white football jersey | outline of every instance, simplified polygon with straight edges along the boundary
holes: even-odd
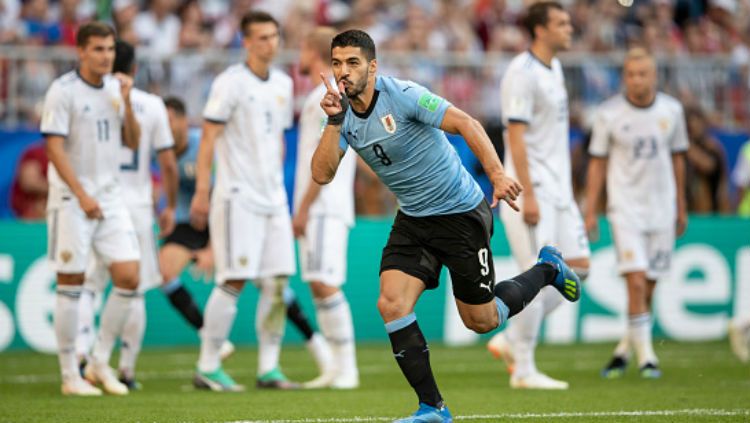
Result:
[[[135,151],[123,146],[121,150],[120,171],[120,178],[124,199],[129,206],[150,206],[153,202],[153,191],[150,166],[151,168],[152,153],[173,147],[174,143],[170,127],[166,108],[161,98],[157,96],[138,89],[133,88],[130,95],[133,111],[140,126],[141,134],[138,149]]]
[[[304,103],[300,118],[294,196],[294,206],[297,211],[311,181],[311,163],[313,154],[319,143],[321,135],[327,121],[327,116],[319,104],[326,92],[326,87],[322,83],[310,93]],[[329,184],[323,186],[318,197],[310,207],[310,216],[332,216],[340,218],[348,225],[354,225],[354,179],[356,171],[356,152],[348,148],[340,163],[334,178]]]
[[[549,68],[530,52],[526,51],[515,57],[511,62],[501,82],[501,100],[502,120],[504,124],[519,122],[527,124],[524,138],[530,177],[536,194],[549,200],[561,207],[566,207],[573,201],[569,143],[568,97],[561,65],[558,59],[554,57]],[[505,166],[509,175],[517,179],[517,173],[513,163],[506,132],[505,143]]]
[[[94,86],[83,80],[77,71],[71,71],[56,79],[50,87],[45,97],[40,130],[45,135],[59,135],[65,137],[64,149],[77,178],[88,195],[96,198],[102,194],[119,188],[118,180],[120,153],[122,147],[121,132],[124,116],[124,104],[121,96],[119,82],[112,76],[105,76],[101,86]],[[72,192],[59,175],[51,161],[48,170],[49,189],[48,200],[48,208],[55,208],[59,206],[63,198],[72,196]]]
[[[217,77],[213,83],[203,115],[206,120],[225,124],[223,132],[216,141],[217,167],[213,195],[222,195],[231,192],[238,193],[251,199],[253,207],[260,213],[274,213],[287,203],[283,177],[283,131],[292,125],[293,115],[292,92],[292,81],[289,76],[272,68],[267,79],[263,80],[254,74],[246,64],[242,63],[231,66]]]
[[[677,100],[663,93],[657,93],[654,103],[647,107],[633,106],[623,94],[612,97],[599,106],[595,120],[589,150],[591,156],[608,157],[607,180],[608,212],[613,219],[641,230],[661,229],[674,225],[676,214],[676,188],[671,154],[687,151],[688,141],[683,107]]]

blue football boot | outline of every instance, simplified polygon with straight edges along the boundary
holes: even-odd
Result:
[[[561,294],[567,301],[574,302],[580,298],[581,292],[581,283],[579,278],[574,271],[569,268],[565,262],[561,254],[556,248],[549,246],[545,246],[540,251],[537,263],[544,263],[552,265],[558,272],[556,277],[552,284]]]
[[[658,379],[662,377],[662,373],[657,364],[650,362],[642,366],[639,371],[642,378],[647,379]]]
[[[419,403],[419,409],[412,415],[405,418],[395,420],[394,423],[452,423],[453,419],[451,414],[446,406],[439,408],[433,407],[423,403]]]

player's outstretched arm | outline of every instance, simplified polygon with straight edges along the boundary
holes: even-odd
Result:
[[[685,181],[685,152],[672,153],[672,160],[675,183],[677,194],[677,210],[676,233],[678,237],[683,235],[687,227],[688,219],[686,202]]]
[[[596,234],[598,226],[597,217],[597,206],[600,201],[600,197],[606,177],[606,172],[608,161],[607,157],[601,157],[591,156],[587,170],[586,191],[585,220],[586,230],[593,242],[599,237]]]
[[[62,179],[68,186],[79,202],[81,208],[89,219],[99,219],[103,218],[102,212],[97,202],[85,192],[72,167],[68,157],[63,148],[64,142],[64,137],[56,135],[46,135],[46,151],[49,159]]]
[[[312,177],[315,182],[322,185],[329,183],[334,177],[341,159],[345,153],[338,144],[341,138],[341,130],[346,112],[347,101],[341,97],[340,93],[335,91],[323,74],[320,75],[326,87],[327,91],[320,104],[321,107],[329,117],[328,122],[321,136],[321,140],[313,155],[311,165]],[[344,92],[343,86],[340,82],[339,91]]]
[[[206,120],[203,125],[201,138],[196,163],[196,186],[194,195],[191,203],[190,214],[191,225],[198,230],[205,230],[208,220],[211,178],[211,170],[214,154],[215,140],[224,131],[224,124]]]
[[[499,158],[485,130],[478,121],[454,106],[450,106],[446,111],[440,127],[444,131],[454,134],[460,134],[466,141],[468,145],[480,162],[493,187],[493,200],[491,206],[495,207],[500,200],[505,200],[514,210],[519,211],[515,201],[522,190],[521,184],[506,175]]]

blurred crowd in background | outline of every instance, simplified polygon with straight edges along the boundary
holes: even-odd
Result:
[[[526,35],[517,24],[529,0],[192,0],[1,0],[0,5],[0,43],[31,45],[75,45],[75,31],[80,24],[93,18],[113,21],[122,38],[148,49],[156,55],[169,56],[183,49],[233,48],[241,46],[237,28],[241,14],[252,7],[270,11],[282,24],[286,46],[294,48],[311,27],[321,24],[365,29],[382,49],[399,51],[466,52],[496,51],[515,52],[526,48]],[[570,12],[576,30],[573,50],[584,52],[610,52],[620,50],[635,43],[648,46],[654,53],[674,56],[719,53],[732,54],[738,61],[747,60],[750,32],[750,0],[636,0],[631,7],[623,7],[613,0],[562,0]]]
[[[282,24],[282,54],[278,63],[294,77],[298,102],[316,84],[297,73],[295,52],[301,40],[315,25],[330,25],[343,29],[355,27],[367,31],[377,43],[381,72],[420,82],[482,120],[490,135],[501,145],[499,86],[506,65],[515,54],[527,48],[529,40],[519,21],[531,0],[43,0],[0,0],[0,122],[36,128],[44,92],[58,75],[74,65],[75,32],[82,23],[94,19],[112,22],[120,37],[139,47],[140,67],[136,82],[140,87],[161,95],[178,94],[186,100],[195,124],[200,124],[200,112],[213,77],[230,63],[242,59],[239,25],[242,14],[253,7],[271,12]],[[620,89],[619,55],[633,45],[645,46],[659,58],[660,88],[680,99],[687,109],[691,139],[689,193],[691,211],[728,213],[734,210],[726,153],[710,130],[718,128],[746,131],[750,128],[750,0],[635,0],[631,7],[624,7],[614,0],[561,0],[571,15],[575,31],[572,50],[563,58],[569,90],[575,178],[580,189],[586,162],[586,135],[595,106]],[[392,199],[384,198],[385,207],[372,207],[374,215],[392,209]],[[59,46],[57,56],[32,47]],[[358,207],[367,213],[367,204]],[[361,197],[379,196],[375,192]]]

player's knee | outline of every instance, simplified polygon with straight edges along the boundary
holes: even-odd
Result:
[[[381,316],[384,321],[388,322],[404,316],[410,312],[405,301],[384,295],[381,294],[378,300],[377,306]]]
[[[117,287],[129,290],[137,290],[139,283],[139,277],[137,272],[130,272],[120,275],[115,283]]]
[[[313,297],[317,300],[321,300],[329,297],[339,292],[339,288],[329,285],[319,281],[313,281],[309,284]]]
[[[226,286],[228,286],[233,289],[237,292],[241,292],[245,285],[246,281],[244,280],[227,280],[225,283]],[[261,292],[263,292],[263,284],[261,284],[260,287],[261,288]]]
[[[647,291],[646,284],[639,281],[629,281],[627,291],[628,289],[628,294],[631,301],[637,299],[645,298]]]
[[[84,273],[71,274],[57,273],[57,281],[59,285],[83,285],[85,277]]]
[[[476,319],[470,318],[464,321],[465,326],[470,330],[474,331],[475,333],[482,334],[490,332],[498,326],[497,318],[493,319]]]

